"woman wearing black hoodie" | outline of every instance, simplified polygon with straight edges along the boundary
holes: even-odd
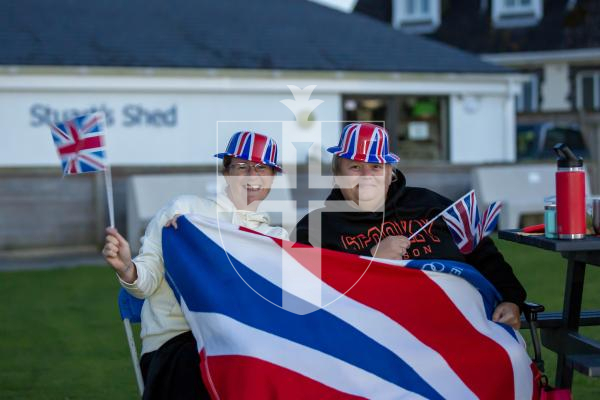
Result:
[[[519,326],[520,306],[526,298],[525,290],[515,276],[510,266],[489,238],[484,238],[471,254],[462,254],[456,246],[450,233],[442,219],[437,219],[409,242],[407,238],[450,205],[452,201],[430,190],[416,187],[407,187],[404,175],[399,170],[393,170],[392,165],[399,161],[399,157],[388,151],[388,136],[384,128],[373,124],[357,123],[345,126],[338,146],[327,149],[334,154],[332,166],[336,185],[326,200],[324,208],[311,212],[298,223],[292,237],[298,242],[314,246],[362,255],[393,259],[448,259],[467,263],[473,266],[497,288],[504,300],[494,310],[493,320],[511,325],[516,330]]]

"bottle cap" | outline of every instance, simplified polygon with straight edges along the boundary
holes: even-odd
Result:
[[[557,164],[558,168],[579,168],[583,167],[583,159],[575,155],[567,145],[563,143],[557,143],[553,148],[557,155]]]

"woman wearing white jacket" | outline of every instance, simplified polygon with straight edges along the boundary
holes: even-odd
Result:
[[[174,294],[165,279],[161,239],[163,226],[176,225],[177,216],[184,214],[199,214],[246,227],[270,236],[287,239],[287,233],[283,228],[270,226],[269,215],[256,211],[261,201],[268,196],[276,172],[282,172],[277,162],[277,145],[273,139],[258,133],[245,131],[235,133],[230,139],[226,151],[215,155],[223,160],[223,174],[227,183],[225,190],[212,199],[189,195],[177,197],[159,211],[150,222],[143,237],[141,251],[133,260],[128,242],[113,228],[108,228],[103,254],[107,262],[115,271],[122,286],[135,297],[145,299],[142,311],[142,357],[140,363],[145,384],[144,399],[187,399],[209,398],[200,378],[199,359],[196,344]]]

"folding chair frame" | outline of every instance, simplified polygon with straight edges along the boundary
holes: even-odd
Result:
[[[143,395],[144,387],[136,344],[134,338],[131,323],[141,323],[141,312],[143,301],[134,297],[121,288],[118,298],[118,304],[121,317],[123,322],[127,340],[136,379],[136,382],[141,396]]]
[[[545,306],[532,302],[525,302],[522,312],[526,323],[525,325],[530,329],[534,354],[533,361],[537,367],[542,372],[544,372],[544,362],[541,355],[541,342],[538,331],[537,322],[537,315],[545,310]]]
[[[132,362],[134,369],[137,385],[141,396],[143,395],[144,389],[144,384],[141,372],[137,350],[136,345],[133,334],[130,320],[126,317],[123,321],[126,335],[131,357]]]

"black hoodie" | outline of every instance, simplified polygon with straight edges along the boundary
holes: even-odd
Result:
[[[379,240],[389,236],[399,235],[408,237],[450,205],[452,201],[430,190],[416,187],[407,187],[405,177],[397,170],[398,179],[390,185],[386,199],[385,212],[359,212],[347,205],[339,188],[334,188],[326,200],[324,208],[316,210],[305,216],[297,225],[292,235],[292,239],[300,243],[361,255],[371,256],[370,250]],[[503,257],[490,238],[483,239],[472,253],[465,255],[460,253],[444,221],[440,217],[426,228],[413,239],[405,257],[407,259],[448,259],[468,263],[481,272],[497,289],[505,300],[521,306],[526,297],[526,292]],[[318,243],[319,235],[311,235],[313,242],[309,242],[309,214],[311,217],[311,226],[314,232],[318,225],[313,221],[321,213],[322,234]]]

